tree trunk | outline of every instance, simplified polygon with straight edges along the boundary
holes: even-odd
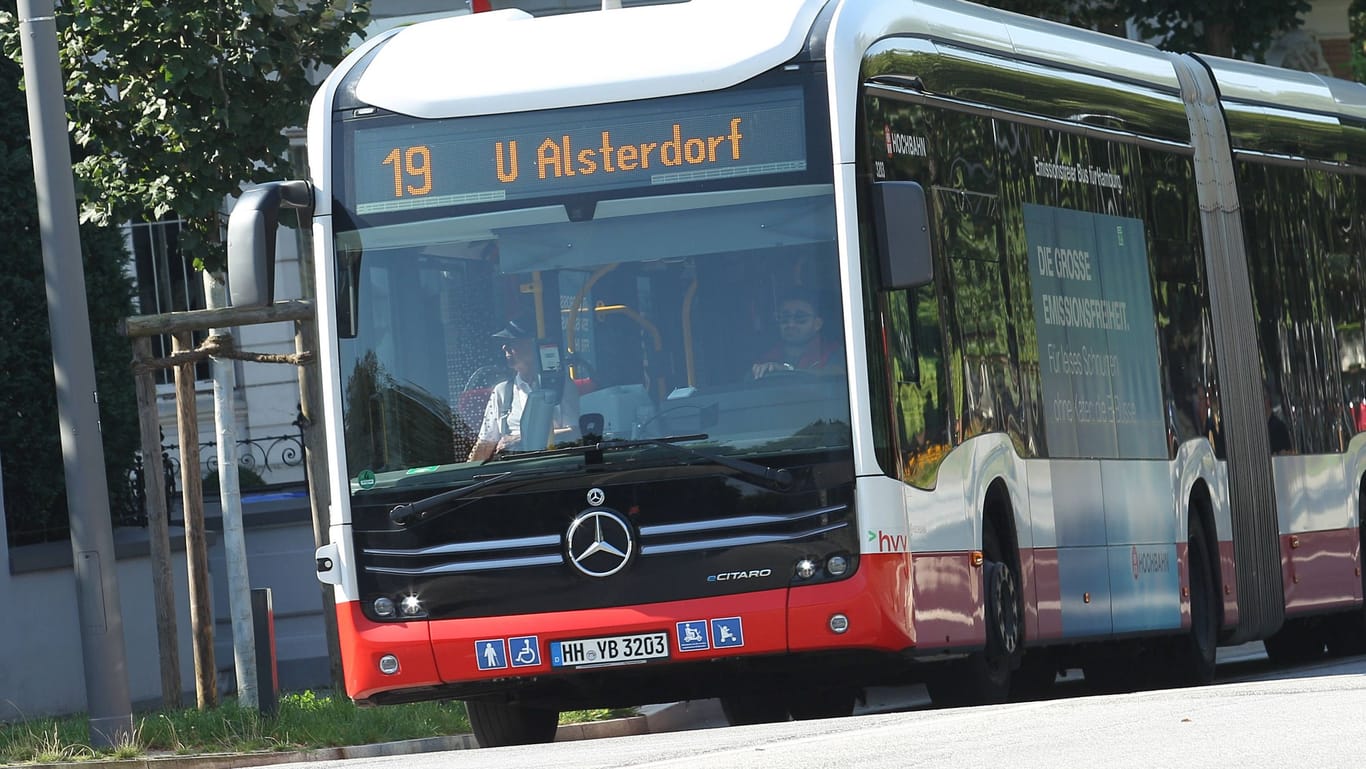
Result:
[[[1205,42],[1202,48],[1203,52],[1213,55],[1232,59],[1233,53],[1233,32],[1234,26],[1231,21],[1224,20],[1214,21],[1208,19],[1205,23]]]

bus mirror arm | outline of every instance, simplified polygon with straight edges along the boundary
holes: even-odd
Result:
[[[924,189],[919,183],[907,181],[886,181],[873,183],[873,217],[883,288],[889,290],[909,289],[932,283],[934,275],[934,265],[929,227],[928,204]]]
[[[231,306],[242,308],[269,306],[273,303],[275,252],[280,207],[285,206],[301,210],[301,217],[312,214],[313,190],[306,180],[267,183],[244,191],[229,216],[227,239],[227,257]]]

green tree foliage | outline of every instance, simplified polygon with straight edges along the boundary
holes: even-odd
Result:
[[[369,0],[82,0],[64,0],[58,4],[59,51],[75,140],[85,152],[76,167],[82,221],[105,224],[175,215],[188,221],[179,245],[199,266],[217,270],[223,264],[219,212],[225,197],[239,193],[242,184],[292,177],[284,128],[303,125],[319,68],[336,64],[369,18]],[[7,55],[19,61],[19,30],[12,12],[0,13],[0,36]]]
[[[1125,0],[1092,0],[1081,2],[1077,0],[979,0],[985,5],[1026,15],[1093,29],[1099,29],[1118,24],[1123,25]]]
[[[1119,0],[1125,4],[1128,15],[1133,18],[1142,37],[1158,41],[1163,48],[1179,51],[1193,51],[1228,57],[1261,59],[1278,34],[1299,27],[1302,22],[1301,16],[1312,7],[1308,0],[1211,0],[1201,3],[1193,3],[1188,0]]]
[[[1188,0],[979,0],[986,5],[1093,29],[1123,29],[1123,20],[1132,18],[1140,36],[1169,50],[1199,52],[1228,57],[1249,57],[1259,60],[1279,33],[1297,28],[1302,22],[1301,15],[1311,8],[1309,0],[1211,0],[1199,3]]]
[[[6,375],[0,391],[0,459],[10,542],[20,544],[65,536],[68,521],[42,257],[25,100],[18,88],[21,72],[15,63],[0,58],[0,198],[0,321],[0,368]],[[117,333],[117,322],[132,312],[132,285],[122,268],[127,258],[121,234],[113,228],[85,225],[81,233],[106,470],[115,518],[130,516],[127,479],[139,438],[134,390],[129,365],[131,350],[128,341]]]
[[[1349,23],[1352,45],[1352,70],[1355,78],[1360,82],[1366,83],[1366,0],[1354,0],[1349,9]]]

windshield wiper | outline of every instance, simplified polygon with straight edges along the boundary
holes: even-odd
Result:
[[[529,480],[542,476],[563,474],[563,470],[526,469],[508,471],[484,477],[477,481],[468,485],[438,493],[413,502],[400,504],[391,509],[389,516],[394,523],[401,525],[428,520],[436,516],[433,511],[455,501],[505,480]],[[452,508],[448,509],[443,512],[450,512]]]
[[[692,434],[642,439],[613,439],[567,447],[507,455],[499,454],[485,461],[546,457],[553,456],[590,455],[645,446],[654,446],[668,449],[692,458],[699,458],[737,471],[752,480],[756,480],[781,490],[789,489],[793,481],[792,473],[785,468],[775,468],[737,458],[679,445],[678,443],[708,439],[708,434]],[[456,501],[506,480],[530,480],[546,476],[564,474],[562,467],[553,470],[541,469],[512,470],[487,476],[468,485],[438,493],[416,501],[397,505],[389,511],[391,520],[399,526],[429,520],[437,516],[436,510]],[[454,509],[448,507],[439,514],[444,514]]]
[[[665,448],[689,457],[702,459],[737,471],[752,480],[757,480],[783,491],[791,486],[793,480],[791,472],[785,468],[775,468],[753,462],[678,444],[692,441],[705,440],[710,436],[706,434],[689,434],[652,438],[630,439],[611,439],[571,446],[523,453],[494,455],[486,461],[556,456],[584,455],[600,457],[603,452],[649,446]]]

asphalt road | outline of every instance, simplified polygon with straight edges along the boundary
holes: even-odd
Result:
[[[312,769],[560,769],[622,767],[697,769],[820,769],[840,767],[1065,767],[1214,767],[1243,769],[1360,767],[1366,763],[1366,656],[1289,669],[1272,669],[1257,652],[1226,652],[1219,682],[1206,687],[1087,697],[1063,680],[1062,697],[1041,702],[946,710],[929,709],[917,687],[873,692],[860,711],[850,718],[729,728],[702,702],[693,707],[694,718],[678,721],[675,731],[524,747],[448,751],[409,755],[279,765]]]

